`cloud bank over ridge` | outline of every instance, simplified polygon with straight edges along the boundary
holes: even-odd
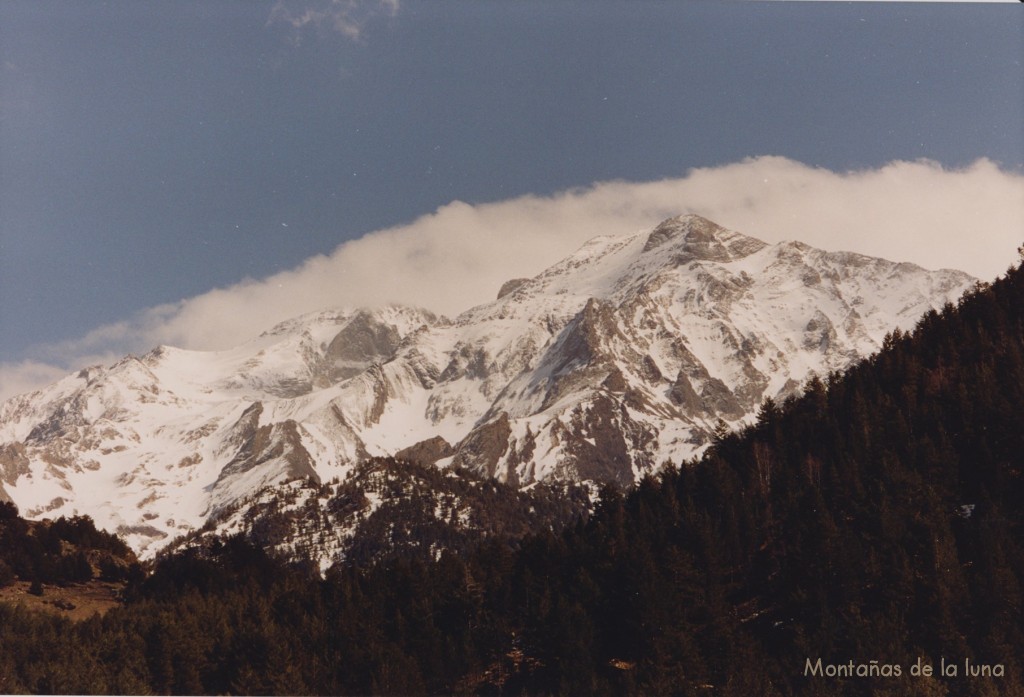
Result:
[[[989,281],[1014,262],[1024,227],[1024,174],[1005,171],[987,159],[955,171],[929,161],[891,163],[881,168],[839,173],[772,155],[717,167],[693,169],[678,178],[639,183],[611,181],[546,196],[526,196],[493,203],[469,204],[456,201],[404,225],[371,233],[340,245],[331,254],[312,257],[296,268],[151,309],[118,323],[98,328],[83,337],[39,348],[36,360],[0,364],[0,400],[42,385],[65,372],[164,344],[195,349],[229,348],[251,338],[286,318],[329,307],[378,305],[389,302],[418,305],[449,316],[494,298],[505,279],[533,276],[595,236],[624,234],[655,225],[665,218],[684,213],[697,213],[739,232],[771,242],[797,240],[828,250],[848,250],[934,268],[957,268]]]

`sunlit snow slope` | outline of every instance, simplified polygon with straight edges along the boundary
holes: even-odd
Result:
[[[9,400],[0,407],[0,497],[12,498],[28,518],[89,513],[100,526],[120,533],[146,557],[227,506],[264,488],[299,478],[345,479],[357,463],[378,454],[440,465],[460,465],[524,487],[537,480],[561,479],[630,482],[665,463],[691,456],[705,447],[719,418],[734,425],[752,416],[765,397],[784,398],[813,373],[823,376],[875,351],[889,330],[910,328],[924,312],[957,298],[975,280],[959,271],[932,271],[855,254],[823,252],[799,243],[765,244],[695,216],[683,216],[630,236],[597,238],[536,277],[508,282],[493,302],[469,310],[451,321],[418,309],[399,307],[324,312],[296,318],[235,349],[213,353],[166,348],[74,374],[44,389]]]

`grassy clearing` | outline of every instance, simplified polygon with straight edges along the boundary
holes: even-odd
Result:
[[[101,615],[121,604],[119,597],[124,584],[104,581],[91,581],[86,583],[72,584],[63,587],[44,584],[43,595],[39,596],[29,593],[30,582],[19,581],[0,589],[0,602],[23,606],[32,610],[54,614],[76,621],[84,620],[97,613]]]

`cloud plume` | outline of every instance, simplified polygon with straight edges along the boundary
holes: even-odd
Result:
[[[243,342],[286,318],[329,307],[377,305],[388,302],[416,304],[449,316],[494,298],[502,283],[509,278],[533,276],[594,236],[622,234],[653,226],[665,218],[687,212],[698,213],[736,231],[771,242],[794,239],[825,249],[854,251],[898,261],[911,261],[928,268],[958,268],[990,281],[1015,261],[1024,229],[1024,174],[1005,171],[988,159],[962,169],[947,169],[931,161],[895,162],[877,169],[836,173],[779,157],[760,157],[718,167],[694,169],[679,178],[639,183],[612,181],[547,196],[526,196],[504,201],[472,205],[456,201],[404,225],[371,233],[269,278],[248,281],[149,310],[125,321],[98,328],[85,337],[40,349],[38,362],[0,366],[0,400],[53,379],[60,371],[80,368],[89,359],[145,350],[162,343],[196,349],[221,349]]]

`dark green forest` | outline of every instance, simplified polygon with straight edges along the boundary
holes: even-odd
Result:
[[[137,559],[126,544],[114,535],[96,529],[91,519],[85,515],[48,521],[30,522],[19,517],[17,508],[13,503],[0,501],[0,589],[19,579],[32,582],[37,590],[42,584],[63,585],[87,582],[96,577],[111,581],[125,580]]]
[[[337,565],[323,579],[302,566],[278,561],[240,537],[176,553],[127,585],[124,606],[78,624],[0,605],[0,692],[117,693],[620,695],[1024,695],[1024,563],[1022,521],[1024,450],[1024,274],[1019,267],[990,285],[980,285],[958,303],[923,317],[913,332],[890,334],[882,351],[847,372],[809,381],[802,397],[763,405],[754,425],[737,434],[721,428],[705,457],[646,479],[628,493],[606,486],[594,514],[560,531],[534,534],[514,543],[492,536],[462,554],[445,553],[437,560],[398,556],[363,564]],[[965,660],[996,673],[991,678],[965,675]],[[932,676],[911,674],[915,663],[933,666]],[[939,675],[942,662],[958,666],[958,675]]]
[[[317,556],[317,545],[333,544],[349,564],[366,566],[393,557],[435,557],[442,549],[462,554],[476,546],[483,537],[499,537],[512,541],[541,529],[560,529],[591,511],[592,503],[586,486],[575,482],[536,483],[527,491],[458,467],[444,468],[392,458],[372,458],[355,466],[345,480],[320,483],[311,479],[291,481],[286,487],[276,487],[270,496],[266,490],[221,510],[198,530],[174,542],[159,553],[163,556],[183,547],[202,546],[218,538],[218,524],[235,519],[248,542],[290,561],[306,561]],[[379,496],[379,505],[371,508],[368,495]]]

